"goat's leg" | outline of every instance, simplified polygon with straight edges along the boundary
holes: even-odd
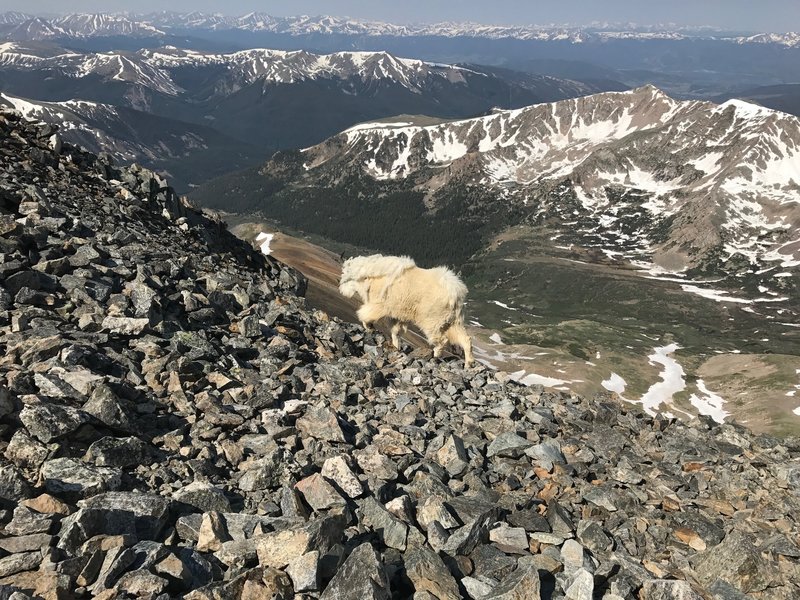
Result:
[[[464,352],[465,368],[467,368],[472,364],[473,360],[471,340],[463,325],[459,323],[452,325],[446,332],[446,336],[453,345],[460,346]]]
[[[426,336],[430,344],[433,348],[433,355],[436,359],[440,357],[447,343],[447,339],[445,335],[440,332],[436,332],[434,335],[428,334]]]
[[[391,333],[392,343],[395,348],[399,350],[401,349],[401,344],[399,336],[401,333],[405,333],[406,329],[405,324],[400,321],[393,321],[391,329]]]
[[[357,310],[357,315],[360,321],[366,330],[371,331],[373,328],[375,322],[384,316],[383,312],[378,305],[367,303]]]

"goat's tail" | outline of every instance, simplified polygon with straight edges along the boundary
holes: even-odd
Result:
[[[431,270],[437,273],[440,284],[444,291],[448,301],[449,306],[460,321],[462,318],[462,308],[468,292],[467,287],[455,273],[446,267],[437,267]]]

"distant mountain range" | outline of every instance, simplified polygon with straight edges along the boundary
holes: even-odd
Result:
[[[203,13],[160,12],[145,14],[76,14],[46,19],[19,13],[6,13],[0,16],[0,39],[28,44],[43,42],[64,46],[77,53],[136,51],[171,46],[211,54],[227,55],[259,47],[290,51],[311,50],[320,55],[354,51],[381,52],[432,63],[485,65],[595,84],[601,89],[615,89],[610,81],[630,88],[652,83],[675,97],[709,99],[724,95],[734,96],[744,89],[800,82],[800,33],[764,33],[720,30],[706,27],[678,27],[674,25],[643,27],[628,23],[597,23],[590,26],[490,26],[473,23],[449,23],[401,25],[328,16],[274,17],[264,13],[231,16]]]
[[[777,34],[773,33],[744,35],[707,28],[682,28],[674,25],[653,27],[640,27],[633,24],[598,24],[590,26],[501,26],[464,22],[400,25],[382,22],[327,16],[307,16],[277,17],[264,13],[254,12],[241,16],[231,16],[198,12],[182,13],[164,11],[144,14],[73,14],[47,19],[12,11],[0,15],[0,30],[8,39],[29,41],[66,37],[82,38],[124,35],[128,36],[155,37],[190,31],[230,31],[265,32],[298,36],[314,34],[339,35],[414,37],[422,36],[553,41],[566,41],[572,43],[583,43],[616,39],[668,40],[699,38],[726,40],[741,44],[762,43],[800,47],[800,33]]]
[[[364,123],[300,152],[279,153],[261,169],[230,176],[197,192],[196,197],[203,204],[263,212],[294,227],[388,251],[408,251],[412,246],[429,248],[432,259],[462,263],[504,228],[524,224],[540,232],[550,252],[592,251],[607,261],[627,261],[655,271],[729,277],[753,290],[777,270],[800,266],[800,118],[736,100],[719,105],[708,102],[674,100],[652,86],[628,92],[600,94],[513,110],[500,110],[484,117],[423,126],[412,122]]]
[[[230,53],[213,53],[170,47],[135,51],[77,52],[46,42],[7,42],[0,45],[0,91],[31,105],[47,104],[47,108],[28,112],[51,122],[59,122],[61,113],[73,115],[77,104],[63,105],[77,99],[115,114],[97,130],[98,119],[81,111],[75,122],[70,115],[68,122],[93,123],[96,138],[111,143],[108,149],[129,156],[139,147],[138,159],[152,167],[169,170],[177,186],[183,187],[240,167],[247,156],[265,157],[274,150],[312,145],[358,122],[401,114],[417,114],[440,118],[461,118],[485,113],[495,107],[515,107],[625,87],[615,82],[591,83],[470,65],[457,66],[399,58],[385,52],[344,52],[322,55],[301,51],[253,49]],[[201,146],[219,153],[218,168],[207,169],[207,161],[194,162],[199,155],[193,140],[188,151],[178,139],[205,140]],[[173,160],[180,155],[185,159],[180,165]],[[125,125],[118,117],[125,109]],[[159,127],[148,115],[161,119]]]

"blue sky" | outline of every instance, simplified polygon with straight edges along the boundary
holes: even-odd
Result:
[[[243,0],[216,1],[212,0],[172,0],[168,5],[171,10],[218,12],[229,14],[241,14],[256,10],[280,16],[299,14],[327,14],[402,23],[445,21],[474,21],[490,24],[541,24],[560,23],[585,24],[595,21],[634,22],[645,25],[671,22],[680,25],[708,25],[720,28],[756,31],[800,31],[800,0],[492,0],[294,0],[290,2]],[[0,0],[0,10],[18,10],[35,13],[64,12],[138,11],[163,10],[167,5],[161,0],[72,0],[66,4],[61,0]]]

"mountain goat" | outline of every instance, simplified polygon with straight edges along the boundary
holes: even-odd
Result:
[[[341,295],[350,298],[358,294],[362,303],[356,314],[365,328],[371,328],[373,323],[383,317],[388,318],[392,324],[391,331],[392,342],[396,349],[400,347],[399,334],[406,331],[408,324],[417,324],[433,348],[434,357],[439,357],[447,342],[462,347],[466,368],[473,362],[471,341],[464,327],[462,311],[467,289],[461,280],[450,270],[444,267],[427,269],[419,268],[411,258],[377,255],[352,257],[343,263],[339,289]]]

